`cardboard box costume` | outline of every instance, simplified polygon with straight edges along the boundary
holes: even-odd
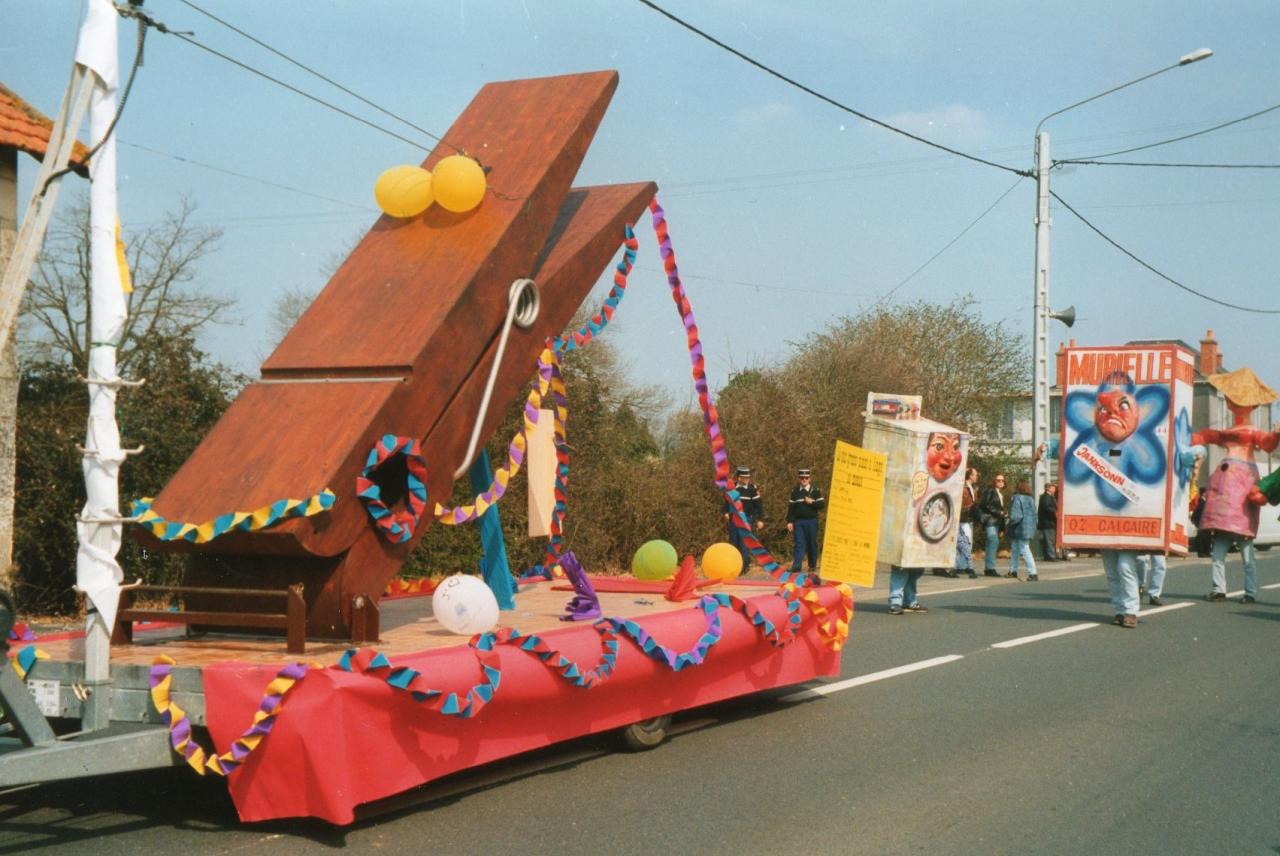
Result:
[[[969,435],[950,426],[921,417],[921,397],[872,393],[868,395],[863,447],[887,456],[885,489],[877,561],[904,568],[953,567],[961,513],[961,495],[966,465]]]

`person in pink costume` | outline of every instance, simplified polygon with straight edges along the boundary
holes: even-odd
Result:
[[[1207,429],[1193,434],[1192,442],[1197,445],[1213,444],[1225,448],[1227,456],[1211,475],[1199,527],[1212,532],[1212,588],[1206,599],[1213,601],[1226,600],[1225,559],[1233,543],[1239,546],[1245,573],[1245,592],[1242,602],[1248,604],[1257,601],[1256,566],[1253,543],[1258,528],[1260,507],[1268,500],[1258,486],[1259,472],[1254,460],[1255,449],[1270,453],[1280,445],[1280,431],[1265,431],[1250,424],[1255,407],[1276,401],[1277,393],[1262,383],[1250,369],[1242,368],[1232,372],[1210,375],[1207,381],[1226,396],[1227,406],[1233,416],[1233,426],[1223,429]]]

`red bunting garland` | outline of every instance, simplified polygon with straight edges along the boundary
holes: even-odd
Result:
[[[619,637],[628,637],[645,655],[675,671],[701,664],[723,634],[718,611],[726,608],[742,613],[770,644],[780,648],[796,640],[801,623],[799,607],[803,602],[819,620],[829,614],[815,590],[802,591],[792,584],[780,587],[776,593],[787,605],[787,621],[777,628],[754,603],[724,592],[701,597],[697,606],[704,614],[706,630],[692,648],[680,653],[660,644],[641,625],[629,619],[603,618],[592,625],[601,637],[602,652],[599,661],[588,669],[574,662],[536,635],[505,627],[473,637],[469,643],[485,678],[464,693],[447,692],[429,687],[423,674],[409,667],[394,667],[386,656],[370,649],[349,649],[334,668],[368,675],[384,680],[394,688],[411,693],[414,698],[442,715],[470,718],[495,698],[501,682],[501,670],[495,651],[496,645],[511,645],[536,657],[565,680],[587,690],[608,680],[614,671],[619,649]],[[825,626],[818,624],[821,643],[834,652],[840,650],[848,633],[848,621],[852,611],[851,589],[842,599],[838,614]]]
[[[427,503],[426,478],[426,464],[416,439],[385,434],[369,452],[365,466],[356,480],[356,492],[379,531],[392,543],[404,543],[410,540]],[[383,500],[380,487],[370,478],[375,469],[397,454],[405,458],[406,473],[405,509],[394,513]]]

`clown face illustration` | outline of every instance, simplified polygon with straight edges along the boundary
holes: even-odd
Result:
[[[926,469],[936,482],[943,482],[958,470],[962,461],[961,437],[959,433],[932,432],[929,436],[926,453]]]
[[[1094,421],[1100,436],[1113,443],[1119,443],[1134,433],[1140,423],[1140,414],[1136,398],[1127,391],[1118,388],[1098,393]]]

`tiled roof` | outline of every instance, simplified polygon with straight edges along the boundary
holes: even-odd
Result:
[[[53,122],[0,82],[0,145],[18,149],[42,159],[48,144]],[[78,141],[73,144],[71,164],[80,175],[85,175],[87,170],[85,162],[88,152],[85,146]]]

